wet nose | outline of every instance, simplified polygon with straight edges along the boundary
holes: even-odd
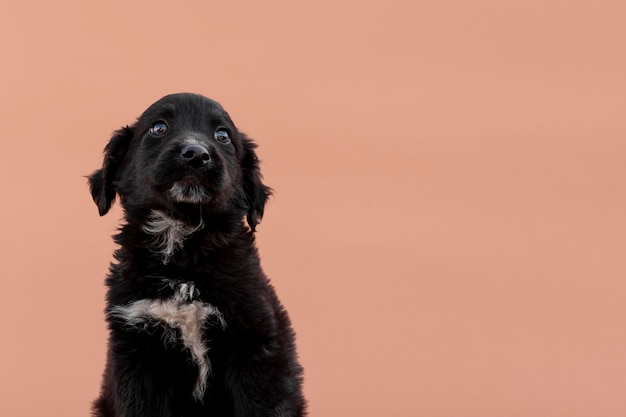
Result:
[[[190,164],[197,167],[207,164],[211,160],[210,155],[208,151],[204,146],[197,144],[189,144],[184,146],[181,150],[181,156]]]

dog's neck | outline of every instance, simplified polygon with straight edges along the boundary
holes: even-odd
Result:
[[[165,208],[154,208],[146,209],[125,207],[125,223],[121,229],[122,233],[115,236],[115,241],[121,246],[120,253],[138,253],[146,250],[159,260],[161,264],[185,264],[194,259],[201,253],[209,254],[214,251],[229,247],[243,244],[247,247],[254,247],[254,237],[250,230],[243,222],[243,216],[219,214],[211,214],[187,211],[179,211],[173,212]],[[190,259],[186,254],[194,254]]]
[[[146,233],[153,236],[153,244],[161,258],[163,263],[167,265],[175,251],[182,249],[185,241],[191,234],[204,228],[204,223],[201,218],[196,225],[192,225],[187,222],[175,218],[160,210],[152,210],[147,220],[142,226],[142,230]]]

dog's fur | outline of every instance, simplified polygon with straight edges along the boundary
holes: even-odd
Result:
[[[100,397],[95,401],[93,409],[95,417],[300,416],[305,415],[305,401],[302,394],[302,370],[297,360],[293,331],[287,314],[262,270],[254,239],[254,231],[262,216],[271,190],[263,184],[253,142],[237,129],[224,109],[214,101],[195,94],[176,94],[162,98],[147,109],[134,124],[117,130],[105,149],[103,166],[89,177],[91,193],[101,215],[105,215],[118,195],[123,208],[125,220],[114,239],[119,245],[106,282],[108,289],[106,315],[110,332],[107,360]]]

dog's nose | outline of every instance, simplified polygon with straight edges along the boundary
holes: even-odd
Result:
[[[181,156],[189,163],[194,166],[198,167],[206,164],[211,160],[210,155],[208,151],[204,146],[197,144],[188,144],[182,148],[181,152]]]

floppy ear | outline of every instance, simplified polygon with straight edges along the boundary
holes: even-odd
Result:
[[[126,154],[134,131],[132,127],[127,126],[114,133],[111,139],[104,149],[104,159],[102,168],[96,171],[88,177],[91,193],[94,201],[98,207],[100,216],[105,215],[109,210],[116,197],[116,192],[114,182],[117,177],[117,173]]]
[[[268,197],[272,195],[272,189],[262,183],[262,176],[259,167],[259,160],[255,152],[257,145],[252,142],[247,136],[241,134],[244,151],[242,159],[243,179],[243,188],[245,195],[248,208],[247,215],[247,222],[253,232],[259,224],[264,212],[264,208]]]

